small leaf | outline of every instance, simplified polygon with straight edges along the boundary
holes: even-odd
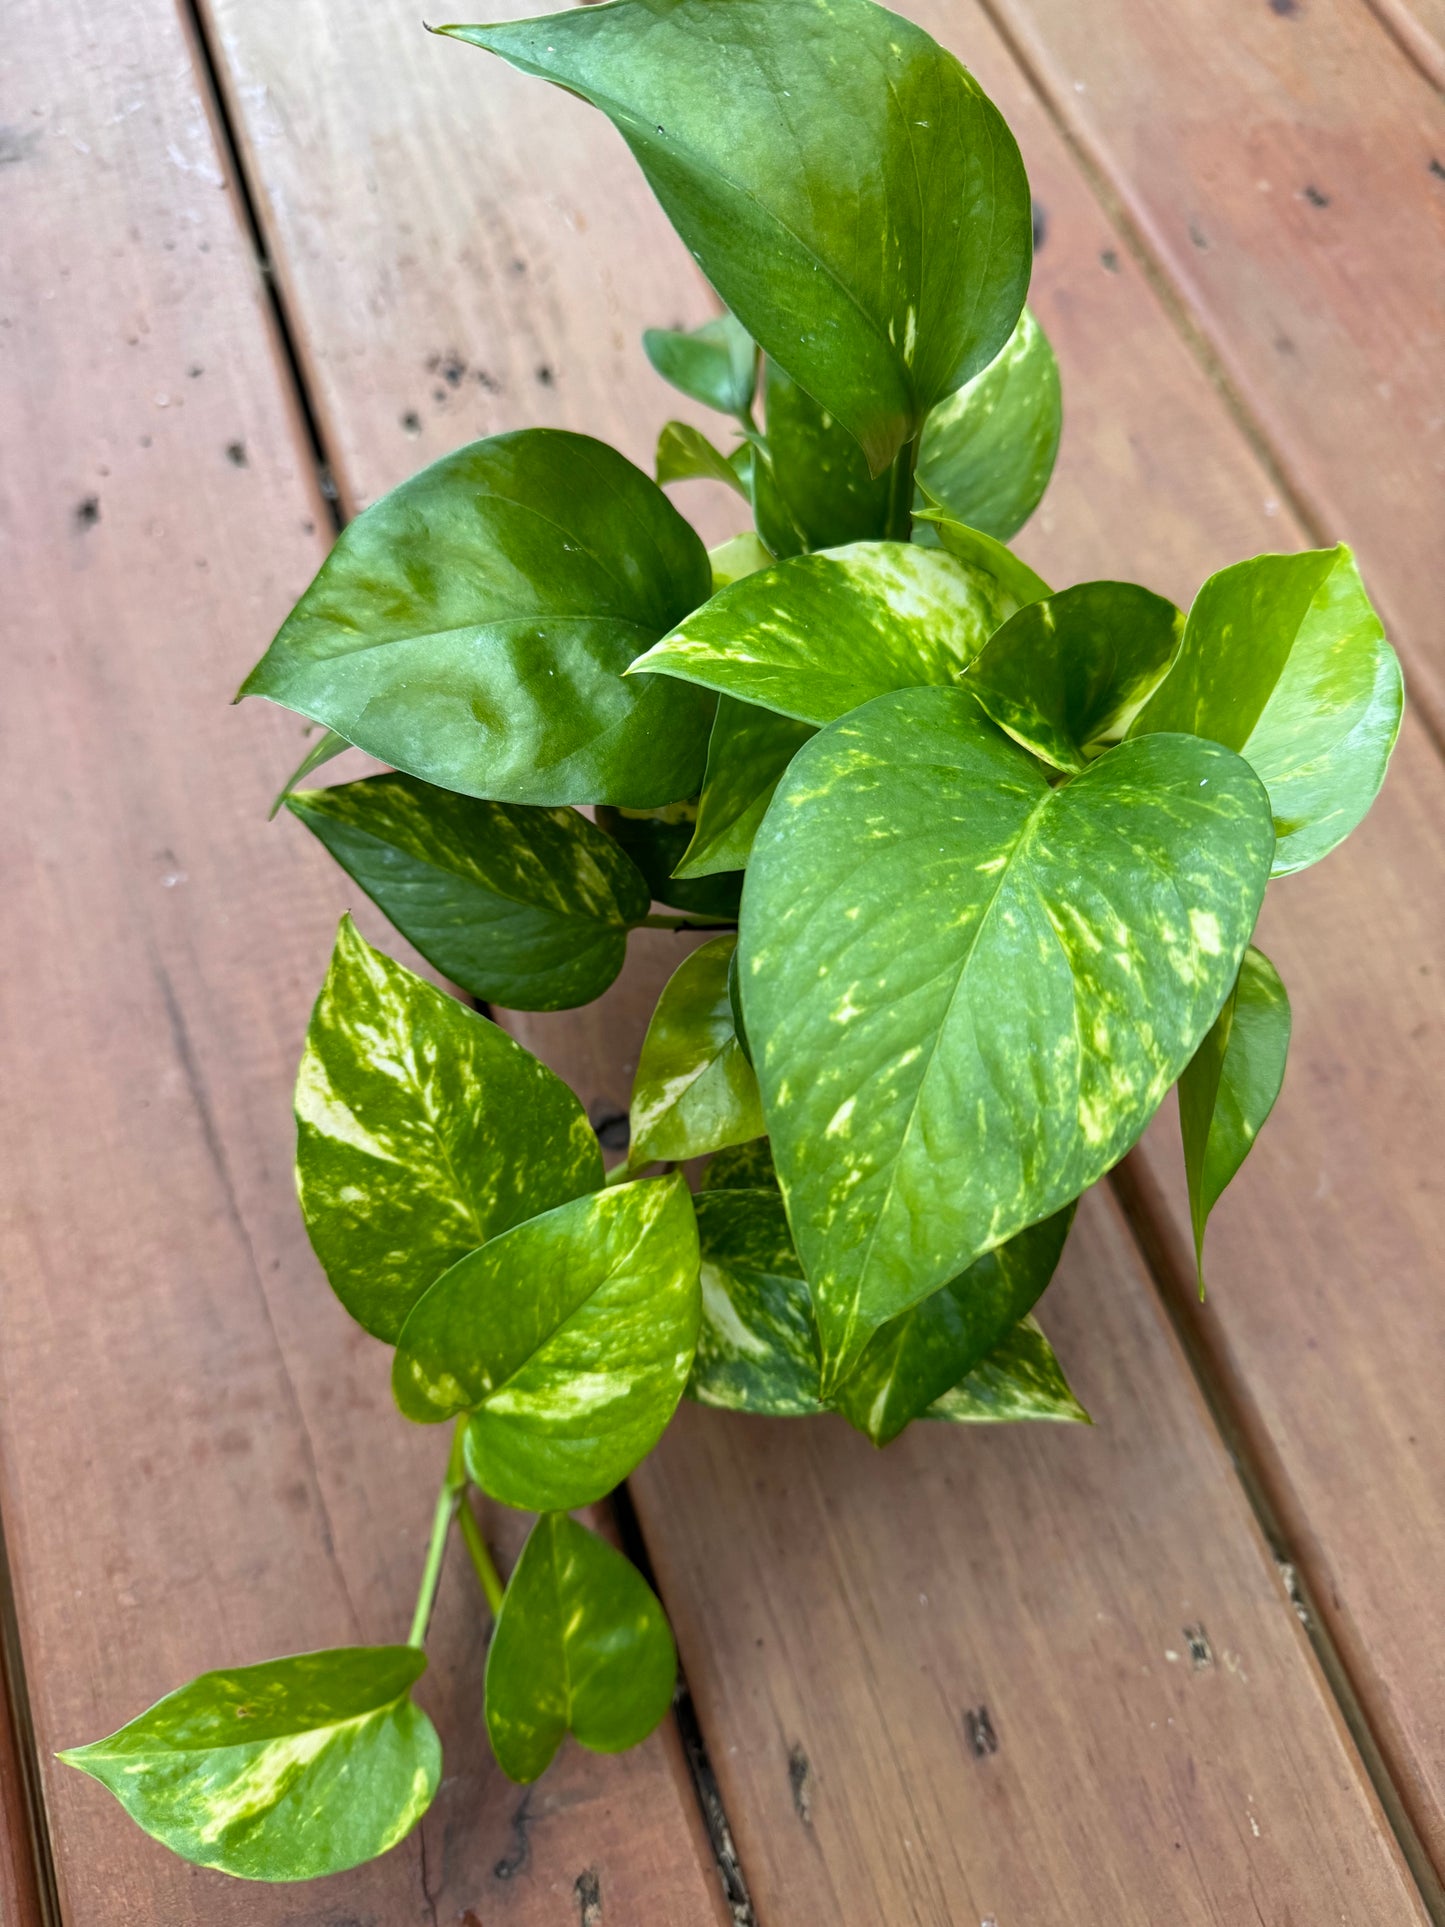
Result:
[[[686,1384],[697,1336],[699,1309],[697,1237],[690,1197],[679,1174],[608,1189],[559,1207],[492,1239],[444,1273],[412,1312],[397,1344],[392,1389],[402,1413],[423,1424],[470,1412],[465,1449],[470,1476],[493,1497],[524,1510],[568,1509],[598,1500],[629,1474],[662,1435]]]
[[[333,1289],[351,1315],[375,1336],[394,1343],[411,1309],[431,1284],[464,1254],[508,1227],[601,1186],[604,1171],[595,1135],[571,1090],[502,1031],[367,945],[347,917],[342,922],[329,972],[311,1019],[296,1088],[298,1192],[308,1235]]]
[[[1060,439],[1062,411],[1059,377],[1052,349],[1033,315],[1025,308],[1010,339],[990,365],[933,408],[923,427],[916,476],[922,490],[956,520],[1007,542],[1028,519],[1044,493],[1054,465]]]
[[[695,1199],[701,1256],[702,1319],[688,1395],[705,1405],[777,1416],[809,1415],[825,1410],[818,1397],[819,1352],[810,1296],[777,1189],[703,1189]]]
[[[714,592],[771,564],[773,557],[755,533],[750,529],[709,551]]]
[[[659,1160],[684,1160],[756,1137],[764,1130],[756,1079],[738,1043],[728,993],[728,969],[738,940],[730,933],[707,942],[686,958],[665,985],[643,1041],[632,1095],[629,1161],[634,1168]]]
[[[1131,735],[1185,730],[1236,749],[1254,768],[1269,792],[1278,836],[1273,874],[1288,875],[1326,856],[1363,818],[1379,790],[1400,725],[1404,692],[1399,665],[1367,596],[1348,547],[1256,557],[1211,576],[1194,601],[1174,667],[1132,726]]]
[[[664,425],[659,437],[655,461],[657,482],[661,485],[692,479],[708,479],[723,483],[746,500],[751,500],[745,473],[750,472],[752,450],[746,443],[736,454],[744,458],[741,465],[736,458],[723,455],[699,430],[684,422],[670,421]]]
[[[849,431],[790,378],[774,361],[764,364],[768,459],[758,461],[754,482],[757,522],[763,539],[778,558],[888,536],[892,488],[889,473],[872,477],[864,452]]]
[[[757,349],[751,337],[732,315],[724,313],[690,332],[651,328],[643,333],[643,348],[654,370],[675,388],[695,400],[722,413],[746,419],[753,397],[756,378]]]
[[[728,1190],[779,1189],[768,1139],[761,1137],[747,1143],[723,1148],[709,1159],[699,1181],[701,1191],[724,1189]]]
[[[406,1836],[429,1807],[441,1776],[441,1748],[430,1720],[410,1699],[410,1689],[427,1666],[424,1654],[409,1646],[340,1648],[205,1674],[162,1700],[110,1737],[59,1755],[106,1786],[146,1832],[192,1863],[255,1881],[300,1881],[342,1871],[383,1854]]]
[[[642,1742],[669,1711],[676,1678],[676,1650],[663,1609],[642,1577],[621,1554],[556,1510],[538,1518],[507,1586],[486,1660],[485,1709],[489,1738],[501,1769],[517,1783],[531,1783],[546,1769],[569,1730],[584,1747],[599,1753],[619,1752]]]
[[[637,655],[711,593],[710,569],[700,540],[653,481],[604,444],[578,434],[538,429],[493,437],[454,452],[403,484],[352,521],[240,693],[277,701],[321,722],[373,755],[438,786],[493,800],[545,805],[604,802],[646,808],[694,791],[700,781],[711,705],[660,681],[623,683],[621,673]]]
[[[648,914],[651,899],[642,875],[615,843],[576,812],[479,801],[444,791],[401,773],[293,795],[289,806],[408,939],[446,977],[478,998],[517,1010],[557,1010],[589,1003],[613,982],[625,959],[628,930]]]
[[[883,692],[928,683],[956,683],[984,642],[1020,605],[994,576],[932,548],[880,541],[789,559],[726,588],[654,646],[635,668],[685,679],[812,724],[828,723]]]
[[[693,836],[677,867],[677,875],[688,878],[744,869],[755,834],[778,782],[798,748],[814,734],[813,726],[728,696],[720,696],[709,744],[707,769],[697,808]]]
[[[969,527],[949,516],[935,504],[914,511],[913,542],[926,547],[938,546],[969,566],[982,570],[1000,582],[1017,607],[1022,607],[1050,595],[1049,586],[1000,541],[980,530]]]
[[[743,880],[741,870],[686,878],[672,874],[693,840],[697,817],[697,803],[685,800],[655,811],[637,812],[601,807],[595,812],[598,826],[614,839],[643,874],[651,899],[684,912],[711,918],[737,919]]]
[[[831,0],[825,15],[814,0],[621,0],[525,22],[445,29],[589,100],[615,123],[689,251],[745,331],[860,442],[875,474],[916,434],[929,408],[991,362],[1012,333],[1024,301],[1031,258],[1031,205],[1023,166],[1008,127],[962,66],[918,28],[866,0]]]
[[[738,952],[735,944],[727,966],[727,992],[729,1008],[738,1047],[750,1067],[752,1058],[741,1001],[741,993],[738,975]]]
[[[936,1400],[922,1417],[963,1423],[1035,1421],[1093,1423],[1070,1389],[1058,1360],[1034,1317],[1028,1316],[959,1384]]]
[[[1129,1149],[1212,1023],[1235,977],[1266,883],[1273,843],[1266,796],[1248,766],[1227,749],[1186,736],[1156,737],[1120,745],[1053,790],[1033,759],[986,720],[965,690],[933,688],[890,693],[821,732],[795,756],[758,833],[749,866],[740,963],[743,1002],[771,1143],[825,1346],[825,1395],[848,1373],[874,1331],[1014,1234],[1077,1197]]]
[[[274,798],[268,813],[268,820],[273,820],[296,788],[306,777],[351,746],[346,738],[329,729],[322,729],[317,734],[315,741]]]
[[[1204,1289],[1202,1258],[1206,1223],[1214,1205],[1237,1173],[1277,1099],[1283,1080],[1291,1029],[1291,1015],[1287,994],[1271,962],[1252,946],[1246,951],[1236,983],[1220,1014],[1179,1080],[1180,1118],[1200,1292]]]
[[[969,667],[965,683],[994,722],[1026,748],[1056,768],[1077,773],[1111,739],[1116,739],[1166,673],[1179,645],[1185,619],[1172,603],[1134,584],[1103,581],[1082,584],[1023,607],[995,633]]]

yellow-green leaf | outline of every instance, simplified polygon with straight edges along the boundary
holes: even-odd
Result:
[[[730,933],[703,944],[683,961],[664,988],[643,1041],[631,1101],[630,1161],[635,1169],[658,1160],[684,1160],[759,1136],[764,1126],[756,1079],[736,1036],[728,985],[729,966],[738,940]]]

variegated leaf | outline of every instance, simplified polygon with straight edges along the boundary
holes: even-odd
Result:
[[[688,1394],[709,1406],[783,1416],[820,1413],[818,1345],[809,1292],[796,1254],[780,1195],[775,1189],[718,1189],[701,1191],[695,1200],[701,1257],[702,1320]]]
[[[927,547],[940,547],[959,560],[998,579],[1018,609],[1050,595],[1049,586],[1003,543],[985,532],[963,524],[927,498],[927,489],[919,488],[925,505],[914,510],[913,543]]]
[[[712,1156],[704,1167],[699,1183],[701,1191],[724,1189],[728,1190],[779,1189],[768,1139],[761,1137],[746,1143],[724,1148]]]
[[[814,733],[812,726],[727,696],[720,696],[709,743],[707,770],[698,804],[693,837],[676,871],[681,877],[696,877],[745,868],[752,841],[779,779],[799,747]]]
[[[923,426],[916,475],[921,489],[958,521],[1007,542],[1033,513],[1051,477],[1060,439],[1062,409],[1058,369],[1049,342],[1027,307],[1009,340],[989,366],[935,406]]]
[[[708,941],[684,959],[663,990],[643,1041],[631,1101],[630,1162],[634,1169],[659,1160],[684,1160],[758,1137],[764,1128],[756,1078],[737,1039],[729,994],[729,968],[738,940],[730,934]]]
[[[1039,1421],[1093,1423],[1071,1389],[1058,1360],[1036,1319],[1030,1314],[963,1381],[933,1402],[922,1417],[959,1423]]]

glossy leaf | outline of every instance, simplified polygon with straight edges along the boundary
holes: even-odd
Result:
[[[479,801],[435,788],[401,773],[292,796],[289,806],[425,958],[455,984],[486,1001],[521,1010],[557,1010],[591,1002],[616,978],[625,958],[628,929],[648,914],[651,899],[643,876],[614,842],[576,812]]]
[[[707,770],[698,804],[693,836],[677,867],[677,875],[688,878],[744,869],[755,834],[778,782],[797,749],[814,733],[813,726],[725,695],[720,697],[709,743]]]
[[[738,952],[735,945],[727,967],[727,995],[736,1041],[743,1056],[750,1067],[752,1062],[751,1049],[746,1030],[746,1023],[741,1001],[741,992],[738,974]],[[758,1140],[746,1140],[753,1143]]]
[[[613,120],[687,247],[745,331],[860,442],[876,474],[917,431],[930,407],[988,364],[1011,335],[1024,301],[1031,258],[1031,206],[1017,147],[1002,118],[958,62],[909,21],[862,0],[617,0],[616,4],[519,23],[446,29],[590,100]]]
[[[724,314],[689,332],[654,328],[643,331],[643,348],[654,370],[675,388],[704,405],[731,416],[747,418],[753,397],[756,379],[757,350],[751,337],[732,315]]]
[[[1200,1291],[1204,1284],[1202,1257],[1207,1219],[1220,1196],[1237,1173],[1277,1099],[1283,1081],[1291,1029],[1291,1014],[1287,994],[1271,962],[1252,946],[1246,952],[1235,984],[1218,1018],[1179,1080],[1180,1120]]]
[[[1050,595],[1050,587],[1004,544],[983,531],[965,525],[925,500],[925,506],[914,511],[912,541],[923,546],[940,547],[968,566],[982,570],[1002,583],[1018,608]]]
[[[1002,541],[1008,541],[1029,518],[1044,493],[1056,459],[1062,423],[1062,404],[1057,364],[1047,339],[1032,314],[1025,308],[1010,339],[990,365],[937,405],[925,421],[919,448],[917,479],[925,493],[955,518]]]
[[[440,1779],[442,1751],[431,1721],[410,1699],[410,1689],[426,1668],[425,1655],[409,1646],[334,1649],[204,1674],[104,1740],[59,1755],[109,1788],[140,1827],[188,1861],[254,1881],[301,1881],[352,1868],[389,1850],[408,1834],[430,1805]]]
[[[657,485],[614,451],[589,437],[538,428],[479,441],[433,464],[362,513],[343,530],[322,569],[242,688],[311,716],[382,760],[441,787],[488,799],[545,805],[602,801],[644,808],[694,791],[701,776],[711,705],[660,681],[621,681],[620,674],[641,651],[711,593],[706,550]]]
[[[485,1678],[485,1715],[493,1751],[504,1772],[517,1783],[531,1783],[546,1769],[568,1731],[593,1752],[620,1752],[643,1741],[670,1708],[676,1677],[676,1651],[663,1609],[641,1575],[621,1554],[560,1512],[549,1512],[537,1520],[508,1584],[488,1653]]]
[[[996,632],[970,666],[965,682],[990,718],[1026,748],[1058,769],[1077,773],[1111,738],[1115,740],[1165,675],[1180,643],[1185,619],[1170,601],[1134,584],[1091,581],[1024,606]]]
[[[770,565],[774,558],[755,533],[750,529],[709,551],[714,591]]]
[[[693,840],[697,817],[697,803],[685,800],[653,812],[632,812],[602,807],[596,813],[597,825],[614,838],[641,872],[653,900],[684,912],[714,918],[736,919],[739,908],[742,880],[740,871],[679,878],[673,874]]]
[[[939,1398],[922,1414],[923,1418],[965,1423],[1037,1421],[1091,1423],[1090,1417],[1073,1393],[1056,1356],[1033,1315],[1026,1318],[956,1386]]]
[[[367,945],[346,917],[308,1031],[296,1087],[298,1193],[308,1234],[334,1291],[354,1318],[376,1336],[392,1343],[426,1289],[461,1256],[508,1227],[601,1186],[604,1171],[595,1136],[572,1091],[500,1029]]]
[[[423,1424],[470,1412],[466,1446],[470,1474],[490,1496],[523,1509],[569,1508],[590,1503],[611,1490],[651,1449],[672,1415],[690,1372],[699,1319],[697,1234],[689,1194],[679,1174],[608,1189],[552,1210],[493,1239],[451,1268],[414,1308],[397,1343],[392,1388],[402,1413]]]
[[[771,359],[765,363],[764,384],[768,456],[758,462],[753,484],[759,533],[777,558],[887,537],[894,500],[893,479],[887,472],[874,478],[860,444],[837,419],[819,405]]]
[[[635,1169],[658,1160],[684,1160],[757,1137],[764,1129],[756,1079],[736,1038],[728,988],[729,965],[738,939],[730,934],[715,938],[692,952],[671,976],[657,1004],[642,1045],[632,1095],[629,1161]]]
[[[724,1189],[733,1190],[769,1189],[777,1192],[778,1182],[768,1140],[762,1137],[747,1143],[723,1148],[709,1159],[699,1181],[700,1191]]]
[[[746,499],[751,499],[746,475],[750,474],[752,450],[746,443],[738,452],[743,461],[724,455],[699,430],[684,422],[670,421],[664,425],[659,437],[655,459],[656,479],[660,485],[693,479],[706,479],[720,482]]]
[[[1031,757],[988,723],[964,690],[920,689],[889,694],[820,733],[796,755],[759,831],[746,877],[741,962],[743,1002],[774,1155],[820,1323],[828,1394],[858,1359],[873,1331],[1005,1240],[1082,1193],[1132,1145],[1219,1012],[1254,924],[1273,849],[1267,799],[1250,769],[1228,749],[1188,737],[1158,737],[1121,745],[1054,790]]]
[[[810,1297],[777,1189],[701,1190],[695,1200],[701,1258],[702,1318],[688,1396],[708,1406],[780,1416],[799,1416],[820,1413],[818,1344]]]
[[[1131,734],[1186,730],[1225,744],[1246,757],[1269,791],[1277,835],[1274,875],[1291,874],[1328,854],[1360,822],[1381,786],[1400,723],[1404,692],[1399,665],[1365,592],[1349,548],[1257,557],[1222,571],[1205,582],[1190,612],[1178,657],[1170,673],[1134,723]]]
[[[881,541],[792,558],[729,586],[664,638],[638,663],[637,670],[677,676],[814,725],[829,722],[886,691],[927,683],[955,683],[987,639],[1020,606],[995,576],[932,548]]]

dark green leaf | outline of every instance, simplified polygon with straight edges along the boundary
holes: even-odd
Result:
[[[922,1417],[962,1423],[1036,1421],[1091,1423],[1089,1415],[1074,1396],[1058,1360],[1034,1317],[1028,1317],[958,1385],[934,1402]]]
[[[676,1649],[662,1608],[642,1577],[622,1555],[558,1511],[537,1520],[506,1589],[487,1658],[484,1696],[488,1732],[497,1761],[512,1780],[530,1784],[547,1768],[568,1730],[592,1752],[620,1752],[643,1741],[667,1714],[676,1680]]]
[[[690,954],[667,981],[642,1044],[632,1096],[629,1161],[635,1169],[658,1160],[684,1160],[757,1137],[764,1130],[756,1080],[736,1038],[728,989],[729,966],[738,940],[730,934],[711,940]]]
[[[651,897],[659,903],[700,916],[733,920],[738,916],[742,883],[741,870],[681,879],[672,875],[694,839],[698,806],[693,801],[683,801],[653,812],[634,812],[602,807],[596,811],[597,825],[615,839],[644,876]]]
[[[765,363],[765,398],[768,458],[758,463],[754,484],[758,530],[777,558],[887,536],[893,496],[892,479],[888,473],[873,478],[861,447],[848,430],[772,362]]]
[[[984,532],[966,525],[949,516],[935,504],[915,510],[912,538],[917,545],[941,547],[969,566],[982,570],[1000,581],[1019,608],[1051,594],[1048,585],[1002,543]]]
[[[695,1199],[701,1255],[702,1321],[688,1394],[700,1402],[715,1407],[783,1416],[820,1413],[818,1344],[810,1298],[777,1189],[704,1189]]]
[[[1154,737],[1121,745],[1058,788],[956,688],[891,693],[822,732],[795,756],[758,834],[749,868],[742,938],[743,1002],[773,1150],[823,1336],[826,1394],[847,1374],[873,1331],[1020,1230],[1077,1197],[1130,1147],[1214,1020],[1238,969],[1267,879],[1273,841],[1266,796],[1250,769],[1228,749],[1189,737]]]
[[[1203,1291],[1202,1257],[1206,1224],[1213,1207],[1242,1164],[1277,1099],[1283,1081],[1291,1028],[1291,1015],[1287,994],[1271,962],[1252,946],[1245,953],[1237,981],[1219,1016],[1179,1080],[1180,1117],[1199,1285]]]
[[[1223,570],[1205,582],[1190,612],[1179,654],[1170,673],[1134,723],[1130,734],[1185,730],[1222,743],[1243,755],[1265,783],[1273,807],[1277,840],[1274,875],[1291,874],[1328,854],[1360,822],[1380,788],[1402,715],[1403,687],[1398,663],[1370,603],[1348,547],[1289,555],[1264,555]]]
[[[1081,584],[1023,607],[1003,625],[970,665],[965,683],[994,722],[1043,760],[1065,771],[1080,771],[1108,740],[1115,739],[1167,672],[1180,641],[1185,619],[1172,603],[1137,585],[1105,581]]]
[[[812,726],[725,695],[719,697],[709,745],[707,766],[692,838],[677,867],[679,876],[690,878],[744,869],[755,834],[778,782],[797,749],[814,733]]]
[[[751,471],[752,449],[746,443],[733,457],[725,456],[699,430],[684,422],[670,421],[661,430],[656,453],[656,480],[662,485],[690,479],[707,479],[721,482],[746,499],[750,499],[747,477]]]
[[[642,336],[644,350],[655,371],[675,388],[704,405],[730,415],[747,418],[755,389],[757,352],[753,340],[732,315],[724,313],[690,332],[650,328]]]
[[[392,1389],[402,1413],[423,1424],[470,1412],[466,1443],[468,1470],[485,1492],[507,1504],[530,1510],[579,1507],[605,1495],[647,1455],[672,1415],[690,1372],[699,1319],[698,1249],[691,1199],[679,1174],[608,1189],[545,1213],[493,1239],[452,1267],[414,1308],[397,1343]]]
[[[163,1699],[110,1737],[59,1755],[108,1787],[142,1829],[190,1862],[256,1881],[300,1881],[352,1868],[389,1850],[408,1834],[432,1802],[441,1773],[441,1747],[428,1717],[411,1702],[410,1689],[426,1668],[425,1655],[408,1645],[315,1652],[204,1675]]]
[[[601,1185],[604,1171],[595,1136],[571,1091],[500,1029],[368,946],[346,917],[309,1028],[296,1088],[298,1191],[308,1234],[333,1288],[351,1315],[375,1336],[394,1343],[411,1308],[434,1281],[462,1255],[506,1228]]]
[[[709,1159],[699,1180],[701,1191],[724,1189],[728,1190],[779,1189],[768,1140],[763,1136],[748,1143],[723,1148]]]
[[[897,542],[861,543],[823,554],[796,556],[730,585],[659,642],[638,664],[638,669],[680,677],[805,722],[825,724],[884,692],[926,683],[955,683],[986,640],[1020,606],[995,576],[932,548]]]
[[[701,777],[711,705],[660,680],[622,682],[619,672],[711,592],[706,550],[657,485],[614,451],[591,438],[552,430],[528,430],[475,443],[437,462],[366,510],[342,532],[327,561],[241,690],[297,709],[387,762],[447,789],[494,800],[547,805],[604,801],[645,808],[694,791]]]
[[[1031,206],[1018,150],[1002,118],[960,64],[913,24],[863,0],[622,0],[533,21],[446,29],[592,101],[617,125],[686,246],[747,333],[857,438],[877,474],[918,430],[929,408],[991,362],[1011,334],[1023,304],[1031,258]]]
[[[1006,542],[1023,526],[1042,497],[1054,466],[1060,437],[1062,410],[1058,370],[1050,345],[1031,313],[1025,309],[1010,340],[989,366],[935,407],[923,427],[916,475],[921,489],[958,521]]]
[[[438,789],[406,775],[391,774],[293,796],[289,806],[412,943],[445,976],[478,998],[518,1010],[555,1010],[590,1003],[615,979],[625,958],[628,929],[648,914],[651,899],[643,876],[614,842],[575,811],[483,802]]]

